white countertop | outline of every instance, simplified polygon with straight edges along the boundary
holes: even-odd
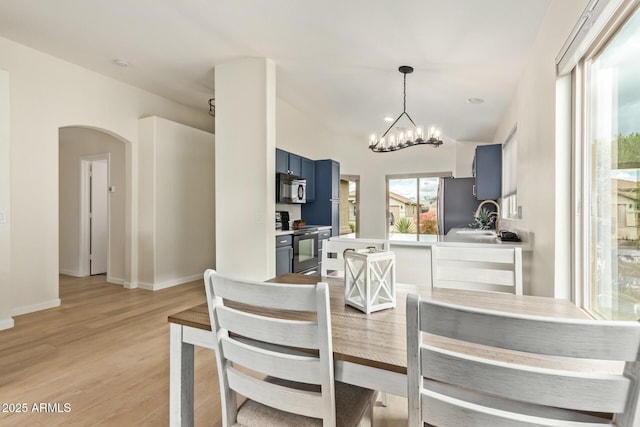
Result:
[[[524,242],[504,242],[493,236],[471,234],[457,233],[460,229],[451,229],[447,235],[439,235],[421,234],[423,235],[409,234],[391,233],[388,240],[391,246],[405,246],[428,247],[435,245],[445,246],[449,245],[472,244],[475,246],[494,247],[498,245],[516,246],[524,248],[528,245]],[[385,239],[365,239],[372,242],[376,241],[385,242]],[[348,237],[340,237],[340,239],[345,239],[356,238],[351,235]]]
[[[295,230],[291,229],[287,230],[275,230],[275,236],[289,235],[293,234]],[[322,225],[307,225],[307,227],[316,227],[319,231],[322,230],[329,230],[333,227],[330,226]]]

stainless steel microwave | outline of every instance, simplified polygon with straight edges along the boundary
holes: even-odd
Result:
[[[293,204],[306,203],[306,179],[292,175],[281,173],[276,174],[276,202]]]

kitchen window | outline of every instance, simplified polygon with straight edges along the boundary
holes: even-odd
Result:
[[[640,13],[635,3],[635,10],[617,16],[620,22],[605,29],[608,39],[598,41],[591,52],[586,53],[573,72],[576,112],[576,194],[577,212],[575,224],[578,262],[581,267],[576,272],[576,293],[583,306],[598,317],[615,320],[637,320],[640,316],[640,81],[637,77],[640,73]]]
[[[413,236],[417,239],[421,235],[434,235],[439,234],[438,225],[438,199],[440,178],[452,175],[449,173],[426,173],[422,174],[400,175],[390,175],[386,177],[387,187],[387,225],[388,236],[392,237],[401,238]]]

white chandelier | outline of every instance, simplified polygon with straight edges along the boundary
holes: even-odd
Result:
[[[379,139],[376,134],[371,134],[369,142],[369,149],[375,152],[386,152],[395,151],[417,145],[425,144],[437,147],[443,144],[440,135],[440,130],[434,126],[430,126],[426,135],[423,126],[417,126],[406,111],[406,75],[413,72],[413,67],[409,66],[400,66],[399,71],[404,75],[404,86],[403,111],[382,135]],[[406,116],[413,127],[407,128],[393,128],[403,116]]]

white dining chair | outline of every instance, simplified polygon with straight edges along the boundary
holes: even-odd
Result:
[[[359,250],[369,248],[374,248],[388,251],[390,246],[388,241],[359,239],[341,240],[334,240],[330,239],[324,242],[322,250],[321,267],[321,276],[327,276],[344,277],[345,266],[343,253],[347,249]]]
[[[246,427],[357,426],[371,426],[376,393],[370,390],[334,381],[334,373],[328,283],[319,283],[315,285],[281,284],[235,280],[221,276],[213,270],[207,270],[204,275],[209,315],[215,340],[215,350],[221,398],[223,427],[238,426]],[[237,407],[237,393],[247,398],[241,406]],[[313,315],[300,320],[300,312],[308,312]],[[247,370],[256,374],[250,376]]]
[[[640,322],[630,322],[568,319],[510,314],[420,299],[417,295],[409,295],[407,301],[407,342],[408,414],[410,427],[428,425],[440,427],[477,426],[507,427],[530,426],[597,426],[610,425],[629,427],[640,425],[640,414],[638,410],[640,365]],[[598,370],[575,369],[580,364],[598,364]],[[613,365],[621,370],[624,361],[624,373],[606,373]],[[613,420],[596,415],[602,413],[613,414]]]
[[[445,246],[433,245],[431,249],[431,255],[432,287],[436,287],[505,292],[522,295],[523,291],[522,278],[522,251],[520,247],[505,246],[489,247],[472,247],[468,245],[449,245]]]

